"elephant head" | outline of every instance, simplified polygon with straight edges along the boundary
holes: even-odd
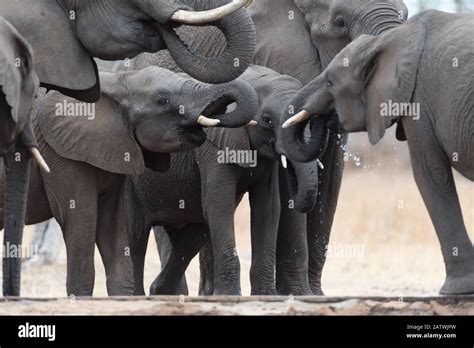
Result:
[[[40,107],[38,113],[38,124],[45,140],[59,155],[70,159],[87,163],[113,173],[135,175],[143,173],[146,167],[161,171],[166,170],[169,163],[169,152],[185,151],[201,145],[206,138],[201,126],[213,127],[217,125],[235,127],[248,123],[256,109],[257,97],[253,88],[242,81],[234,81],[220,85],[207,85],[158,67],[149,67],[143,70],[114,73],[101,72],[102,96],[98,103],[92,104],[83,103],[55,92],[50,92]],[[230,114],[219,114],[219,110],[225,109],[226,105],[237,102],[237,108]]]
[[[64,94],[86,102],[94,102],[99,98],[100,90],[97,67],[92,57],[114,60],[130,58],[142,52],[154,52],[164,49],[168,49],[181,68],[195,78],[208,83],[223,83],[233,80],[241,74],[252,60],[255,46],[255,29],[249,16],[243,7],[250,0],[171,0],[163,1],[141,0],[91,0],[87,1],[73,0],[32,0],[16,1],[0,0],[0,11],[33,46],[37,60],[37,72],[43,87],[57,90]],[[204,57],[189,50],[174,30],[178,25],[203,25],[207,23],[216,26],[222,31],[227,40],[227,49],[218,57]]]
[[[289,191],[295,203],[295,209],[301,212],[308,212],[315,206],[318,190],[318,178],[317,174],[318,168],[316,161],[305,163],[287,161],[282,145],[282,130],[281,126],[285,115],[282,111],[291,98],[302,88],[301,82],[290,76],[282,75],[271,69],[255,65],[251,65],[238,79],[247,82],[256,90],[258,97],[258,108],[254,118],[257,123],[244,128],[232,129],[211,129],[206,131],[209,140],[220,149],[243,150],[249,151],[257,150],[258,155],[275,160],[279,160],[288,173],[289,184]],[[240,163],[244,167],[248,167],[249,163]]]
[[[343,131],[352,132],[368,131],[370,143],[375,144],[383,137],[386,128],[390,127],[396,120],[399,113],[392,115],[390,105],[396,105],[400,107],[407,107],[411,102],[416,84],[418,69],[425,43],[426,35],[426,29],[420,17],[414,17],[405,24],[378,37],[363,35],[340,52],[323,73],[299,92],[290,103],[300,113],[287,121],[284,127],[289,127],[309,117],[314,116],[318,118],[337,114],[338,119],[335,124]]]
[[[6,173],[5,186],[5,203],[1,225],[5,227],[3,269],[3,295],[19,295],[20,283],[20,270],[21,255],[17,255],[21,243],[25,217],[30,167],[32,156],[47,171],[49,170],[39,153],[31,124],[30,113],[38,87],[39,81],[36,74],[32,48],[26,40],[19,34],[15,28],[2,17],[0,19],[0,155],[4,160]]]
[[[255,1],[249,8],[257,30],[258,40],[255,63],[269,67],[281,73],[287,74],[297,78],[305,84],[319,75],[328,65],[341,49],[362,34],[377,35],[399,25],[405,21],[408,14],[408,10],[401,0],[281,0],[277,9],[270,0]],[[328,140],[328,134],[324,120],[313,120],[309,126],[292,127],[284,130],[284,147],[289,157],[295,160],[304,162],[317,158],[325,146],[318,146],[321,136]],[[286,118],[294,116],[291,107]],[[310,132],[313,136],[307,136]]]

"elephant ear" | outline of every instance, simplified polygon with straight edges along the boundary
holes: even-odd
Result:
[[[245,127],[235,128],[225,128],[218,127],[214,128],[210,128],[204,129],[207,136],[207,140],[221,150],[226,151],[237,151],[241,150],[250,151],[251,149],[249,137],[247,131]],[[248,168],[250,163],[237,163],[240,167]]]
[[[105,94],[96,104],[87,104],[65,96],[57,92],[50,92],[39,108],[37,116],[39,127],[46,142],[61,156],[72,160],[85,162],[109,172],[120,174],[136,175],[144,172],[145,166],[142,150],[135,140],[126,118],[119,103]]]
[[[350,48],[354,58],[358,60],[357,66],[356,77],[364,81],[365,85],[362,106],[356,112],[363,111],[366,115],[366,125],[370,142],[375,145],[383,136],[392,119],[381,113],[382,107],[396,103],[411,103],[416,84],[418,69],[424,48],[426,36],[426,30],[421,18],[415,17],[406,23],[378,37],[363,36],[353,43]]]
[[[2,47],[0,54],[0,89],[6,102],[10,108],[10,114],[13,121],[18,124],[20,129],[25,126],[39,83],[38,78],[34,71],[34,61],[32,48],[10,23],[0,17],[0,33],[1,31],[0,44]]]
[[[35,53],[36,69],[42,87],[59,91],[65,95],[87,102],[96,102],[100,96],[100,88],[97,67],[94,61],[76,37],[72,28],[74,19],[60,7],[56,1],[40,0],[23,0],[21,1],[2,1],[0,5],[0,12],[19,32],[32,46]]]
[[[257,44],[254,61],[255,64],[270,68],[284,75],[288,75],[296,78],[304,84],[309,82],[321,73],[321,65],[318,57],[319,55],[312,42],[308,24],[305,20],[304,16],[292,0],[279,0],[277,7],[274,0],[261,0],[254,1],[248,9],[256,27],[257,37]]]

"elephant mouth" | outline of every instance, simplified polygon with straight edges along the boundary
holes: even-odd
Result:
[[[181,134],[184,140],[183,145],[185,148],[187,143],[193,145],[198,146],[202,145],[205,141],[206,139],[206,135],[204,131],[203,131],[201,127],[196,125],[197,126],[192,126],[182,127],[181,130]]]

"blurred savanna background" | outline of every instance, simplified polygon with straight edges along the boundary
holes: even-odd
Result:
[[[399,296],[404,297],[411,295],[436,295],[444,280],[444,265],[435,232],[413,178],[406,144],[395,140],[395,131],[393,127],[378,145],[371,147],[366,134],[354,134],[349,137],[343,182],[330,243],[330,251],[323,277],[323,289],[327,295]],[[22,279],[22,296],[38,297],[65,296],[66,265],[65,248],[61,245],[61,251],[56,263],[38,267],[24,267]],[[250,294],[249,273],[251,249],[250,242],[248,201],[244,199],[235,216],[237,242],[241,263],[242,294]],[[429,7],[449,12],[474,12],[474,0],[405,0],[411,15]],[[456,182],[466,226],[472,239],[474,239],[474,184],[455,172]],[[146,290],[160,269],[154,238],[150,238],[146,265],[145,286]],[[96,252],[96,283],[94,296],[106,296],[104,271],[98,252]],[[190,295],[197,295],[199,277],[197,257],[194,259],[187,273]],[[31,237],[31,227],[25,235],[25,245]]]

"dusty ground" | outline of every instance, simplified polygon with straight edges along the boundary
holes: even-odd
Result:
[[[444,267],[437,238],[412,176],[407,160],[405,148],[394,149],[394,143],[386,142],[368,150],[364,141],[356,141],[350,149],[351,155],[347,164],[330,244],[330,252],[323,278],[323,289],[328,296],[372,296],[394,297],[383,302],[390,303],[395,299],[413,296],[436,296],[444,278]],[[56,264],[37,268],[24,268],[22,280],[22,295],[28,297],[65,297],[66,258],[64,248]],[[242,295],[249,295],[250,243],[248,217],[248,204],[244,201],[236,215],[237,242],[242,268]],[[474,237],[474,184],[456,174],[456,182],[466,225],[472,240]],[[146,289],[157,274],[160,268],[154,241],[151,238],[146,263],[145,285]],[[97,252],[96,257],[96,282],[94,296],[106,296],[103,266]],[[187,273],[190,295],[197,295],[199,274],[197,260],[194,260]],[[10,312],[8,305],[13,305],[20,313],[29,307],[42,312],[52,308],[40,303],[32,307],[25,304],[1,303],[0,312]],[[357,300],[357,305],[369,307],[371,311],[379,305],[363,300]],[[283,312],[292,306],[284,304],[272,304]],[[97,308],[95,302],[87,301],[84,305],[92,311]],[[121,301],[117,308],[118,313],[129,305]],[[145,300],[147,310],[153,312],[153,307]],[[52,307],[61,309],[63,301]],[[229,313],[233,311],[231,305],[224,310]],[[428,312],[434,310],[419,304]],[[217,304],[205,305],[212,309]],[[473,314],[471,307],[465,311]],[[430,299],[424,304],[431,306]],[[357,156],[362,156],[359,164]],[[139,302],[133,302],[140,308]]]

